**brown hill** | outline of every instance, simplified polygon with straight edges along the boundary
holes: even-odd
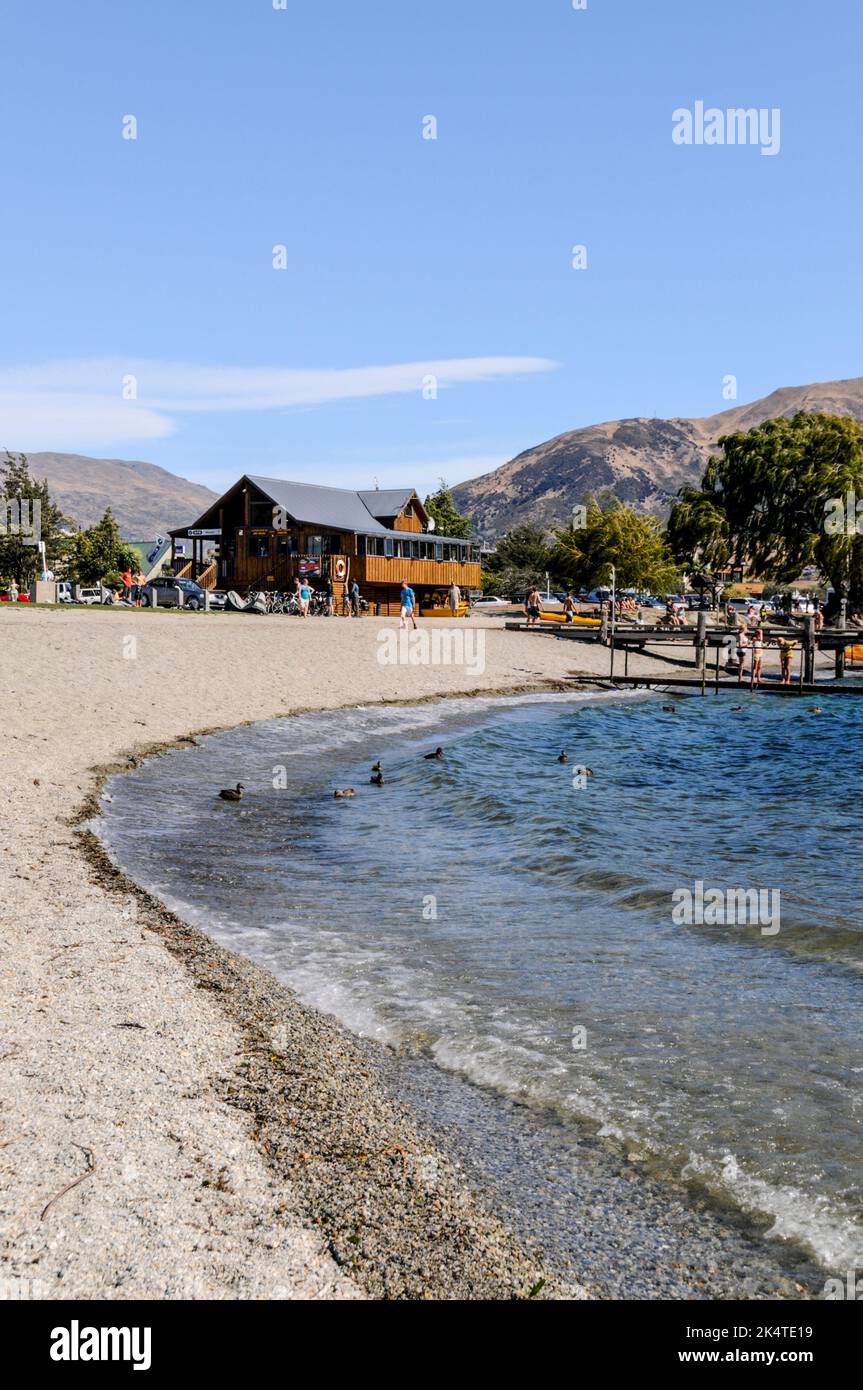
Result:
[[[799,387],[782,388],[759,400],[708,417],[664,419],[636,418],[607,422],[567,432],[527,450],[490,473],[456,486],[453,491],[457,505],[472,518],[481,534],[493,537],[525,521],[547,526],[567,519],[573,506],[583,501],[587,494],[610,488],[620,499],[644,510],[663,515],[682,484],[698,484],[706,461],[720,436],[778,416],[791,416],[802,410],[848,415],[863,420],[863,377]]]
[[[27,454],[31,475],[38,479],[47,478],[52,499],[81,527],[97,522],[110,505],[124,537],[150,539],[170,528],[194,520],[217,495],[206,487],[177,476],[158,466],[147,462],[95,458],[71,454],[40,452]]]

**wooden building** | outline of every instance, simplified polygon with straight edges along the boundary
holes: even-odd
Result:
[[[433,596],[444,594],[454,581],[463,591],[480,589],[481,575],[478,543],[439,535],[416,492],[411,488],[356,491],[246,474],[191,525],[170,531],[174,574],[191,577],[207,588],[234,589],[244,594],[248,589],[289,590],[297,577],[307,578],[313,587],[331,579],[338,604],[346,587],[356,581],[372,612],[398,613],[400,587],[405,579],[414,590],[422,608],[433,606]]]

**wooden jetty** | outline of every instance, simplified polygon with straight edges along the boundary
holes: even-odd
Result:
[[[605,614],[597,627],[541,622],[528,628],[526,621],[508,621],[505,628],[555,636],[559,639],[604,644],[610,649],[609,674],[605,677],[581,677],[587,683],[615,683],[615,679],[639,686],[672,685],[698,688],[704,694],[708,683],[714,691],[751,689],[769,693],[824,694],[862,694],[863,687],[815,681],[816,652],[833,652],[835,682],[841,682],[845,675],[846,647],[863,643],[863,630],[855,628],[815,630],[814,616],[808,615],[795,626],[762,625],[766,647],[783,638],[791,638],[800,647],[800,670],[792,685],[783,685],[768,679],[758,687],[752,679],[742,682],[719,675],[722,650],[731,658],[736,646],[737,626],[708,626],[706,613],[701,611],[694,627],[672,628],[613,624]],[[629,677],[629,650],[643,651],[648,647],[675,647],[693,649],[695,673],[687,677]],[[615,677],[615,656],[623,651],[623,675]],[[713,670],[708,674],[709,652],[714,653]]]

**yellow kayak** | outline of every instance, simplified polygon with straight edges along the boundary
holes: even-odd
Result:
[[[846,658],[853,662],[863,662],[863,644],[856,644],[846,647],[845,652]]]
[[[454,616],[450,607],[442,605],[426,606],[420,606],[420,617],[433,617],[450,618]],[[460,617],[465,617],[468,612],[468,605],[465,600],[459,603],[457,612],[455,616]]]
[[[554,611],[544,611],[539,614],[542,621],[547,621],[563,623],[567,620],[565,613]],[[600,619],[575,615],[571,620],[572,625],[578,624],[585,625],[600,625]]]

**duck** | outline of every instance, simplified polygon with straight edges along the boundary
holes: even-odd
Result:
[[[814,714],[819,714],[823,712],[823,707],[819,706],[814,706],[816,707],[812,707],[810,712]]]
[[[435,751],[424,755],[425,760],[439,760],[444,758],[444,751],[442,747],[438,747]]]
[[[383,770],[382,764],[380,760],[373,765],[372,764],[371,772],[382,772]]]
[[[341,788],[334,791],[334,798],[338,799],[354,797],[356,794],[355,789],[349,787],[345,788]]]
[[[236,802],[241,801],[244,789],[243,784],[238,782],[235,789],[221,789],[218,794],[219,798],[227,801]]]
[[[675,706],[663,705],[661,711],[672,714],[676,714],[677,710]]]
[[[373,773],[370,779],[370,784],[379,786],[384,785],[384,777],[382,771],[373,772]]]
[[[579,765],[574,768],[575,773],[584,776],[590,777],[594,775],[593,770],[585,766]]]
[[[568,754],[563,750],[559,755],[557,761],[560,763],[564,763],[568,762]]]

